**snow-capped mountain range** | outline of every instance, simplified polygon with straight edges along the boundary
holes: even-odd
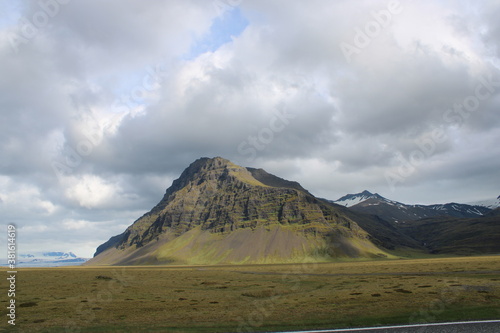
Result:
[[[500,196],[494,200],[483,201],[470,204],[450,203],[445,204],[423,205],[410,205],[387,199],[376,193],[374,194],[366,190],[360,193],[346,195],[332,202],[349,208],[353,210],[376,215],[389,221],[397,223],[425,218],[443,216],[448,216],[462,218],[473,218],[482,216],[494,209],[500,207]]]
[[[480,201],[468,203],[470,205],[482,206],[491,209],[495,209],[500,207],[500,196],[499,196],[495,199],[493,199]]]
[[[16,267],[53,267],[75,265],[79,265],[87,261],[90,258],[85,258],[79,257],[72,252],[34,252],[28,253],[18,254],[16,260]],[[7,265],[6,259],[0,259],[0,265]]]

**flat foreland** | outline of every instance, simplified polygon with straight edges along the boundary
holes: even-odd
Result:
[[[198,332],[239,332],[318,329],[465,320],[498,319],[500,315],[500,255],[479,257],[447,258],[268,265],[186,266],[157,266],[33,268],[18,269],[16,301],[16,327],[8,327],[4,305],[1,313],[5,320],[0,327],[19,332],[149,332],[153,331]]]

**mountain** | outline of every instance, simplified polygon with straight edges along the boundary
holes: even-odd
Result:
[[[480,206],[488,208],[493,210],[500,207],[500,196],[499,196],[495,199],[493,199],[480,201],[469,203],[469,205]]]
[[[366,190],[362,192],[355,194],[348,194],[342,197],[335,201],[332,201],[333,203],[347,207],[350,207],[365,201],[369,199],[386,200],[388,200],[377,194],[378,193],[374,194]]]
[[[373,224],[374,218],[370,219],[368,223],[358,222],[361,227],[379,240],[385,236],[394,242],[396,247],[401,246],[403,240],[406,247],[424,251],[431,254],[441,254],[466,255],[500,253],[500,208],[492,209],[499,206],[500,197],[495,200],[484,201],[471,204],[461,204],[455,203],[428,205],[409,205],[387,199],[377,194],[373,194],[367,191],[356,194],[349,194],[333,202],[347,206],[349,210],[359,213],[372,214],[380,219],[379,223]],[[390,248],[387,243],[384,243],[385,248]],[[412,239],[415,243],[408,242],[408,239]],[[400,234],[404,235],[408,238],[403,238]],[[395,234],[399,238],[393,238]],[[395,229],[389,228],[388,224]]]
[[[436,254],[470,255],[489,254],[500,254],[500,207],[483,216],[476,218],[466,218],[438,217],[423,219],[402,225],[401,229],[405,234],[422,243],[429,253]]]
[[[378,247],[373,243],[384,244],[384,239],[371,235],[356,223],[375,224],[371,216],[349,211],[345,208],[314,197],[298,183],[282,179],[259,169],[241,167],[223,158],[200,158],[185,169],[166,191],[161,201],[147,213],[137,220],[121,234],[113,237],[97,248],[95,255],[87,264],[100,265],[169,264],[268,263],[322,261],[343,257],[352,258],[369,258],[390,256],[385,250]],[[399,233],[395,236],[407,237]]]
[[[395,223],[403,223],[407,221],[413,221],[421,219],[441,216],[445,216],[461,218],[471,218],[480,217],[492,210],[484,206],[454,203],[427,205],[410,205],[387,199],[378,194],[373,194],[366,190],[360,193],[345,195],[332,203],[340,204],[348,207],[354,211],[376,215],[385,220]]]
[[[53,267],[73,265],[79,265],[87,261],[88,258],[79,257],[72,252],[33,252],[31,253],[17,254],[17,267]],[[3,258],[1,265],[7,265],[7,260]]]

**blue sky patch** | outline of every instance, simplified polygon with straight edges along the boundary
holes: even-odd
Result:
[[[188,60],[193,59],[202,54],[208,52],[213,52],[223,45],[232,41],[232,37],[238,37],[245,29],[249,23],[247,19],[242,14],[239,8],[237,7],[227,11],[223,15],[216,18],[213,22],[208,33],[195,41],[191,48],[189,53],[184,58]]]

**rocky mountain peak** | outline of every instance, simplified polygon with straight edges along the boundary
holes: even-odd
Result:
[[[214,179],[221,177],[230,173],[245,172],[246,170],[245,168],[238,166],[227,160],[220,157],[210,158],[203,157],[197,160],[190,164],[184,171],[181,175],[174,183],[175,187],[181,187],[185,186],[185,183],[193,180],[205,178],[210,178]]]
[[[350,207],[365,201],[369,199],[378,199],[383,200],[384,198],[378,194],[376,193],[374,194],[366,190],[362,191],[364,192],[353,194],[348,194],[342,197],[335,201],[332,201],[335,203],[343,206]]]
[[[245,168],[237,165],[228,160],[221,157],[210,158],[204,157],[193,162],[183,171],[178,179],[174,180],[172,184],[167,190],[162,200],[153,208],[152,212],[162,211],[173,198],[178,191],[184,190],[184,192],[201,192],[210,193],[231,184],[238,187],[253,186],[267,186],[262,183],[253,177],[251,173]]]
[[[190,165],[185,171],[194,173],[199,172],[204,172],[208,171],[219,170],[227,168],[241,168],[234,164],[230,161],[221,157],[207,158],[209,157],[204,157],[197,160],[190,164]]]
[[[201,158],[192,163],[181,175],[178,180],[179,182],[183,184],[187,181],[200,180],[223,180],[227,177],[234,177],[234,179],[254,185],[264,186],[265,185],[256,180],[246,168],[239,166],[226,159],[219,157],[213,158]]]

